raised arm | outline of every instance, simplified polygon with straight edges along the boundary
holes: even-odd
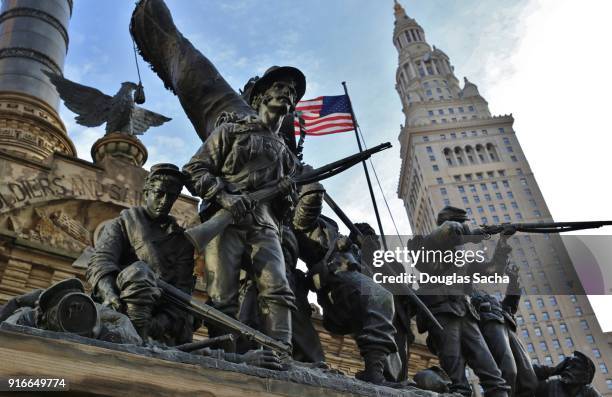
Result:
[[[242,117],[254,111],[229,85],[219,73],[213,64],[186,39],[175,26],[171,14],[163,0],[141,0],[137,4],[131,19],[130,31],[142,56],[162,80],[167,88],[177,95],[185,112],[202,140],[206,139],[212,132],[219,117],[225,113],[235,113]]]

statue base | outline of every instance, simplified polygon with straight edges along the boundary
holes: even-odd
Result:
[[[198,356],[171,350],[116,344],[73,335],[2,323],[0,327],[0,353],[3,363],[0,369],[0,378],[16,377],[43,378],[65,378],[69,390],[61,395],[118,396],[132,395],[233,397],[247,395],[254,396],[292,396],[311,397],[318,396],[370,396],[387,397],[411,396],[435,397],[443,395],[414,388],[398,390],[368,384],[342,375],[327,373],[321,370],[295,367],[287,371],[275,371]]]

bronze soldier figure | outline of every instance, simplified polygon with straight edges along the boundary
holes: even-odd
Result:
[[[202,215],[205,220],[220,207],[231,211],[236,222],[207,245],[205,255],[210,296],[215,307],[232,316],[238,313],[238,286],[242,255],[250,256],[258,290],[264,332],[273,337],[286,343],[291,344],[290,312],[294,299],[284,272],[284,264],[280,242],[280,220],[286,204],[285,197],[266,203],[251,203],[244,193],[279,183],[282,178],[296,172],[298,165],[278,131],[283,120],[305,92],[305,77],[299,70],[291,67],[275,67],[270,69],[254,85],[250,99],[252,107],[236,93],[222,77],[211,62],[205,57],[178,31],[167,8],[162,0],[141,0],[132,15],[131,31],[142,57],[148,61],[169,89],[177,94],[185,111],[204,144],[184,169],[191,175],[189,186],[191,193],[202,198],[207,209]]]
[[[189,294],[193,291],[195,280],[193,273],[194,261],[193,248],[184,235],[184,231],[169,213],[181,190],[186,177],[174,164],[163,164],[153,165],[144,185],[144,205],[121,211],[120,216],[110,221],[104,228],[96,244],[86,272],[87,281],[92,285],[94,298],[128,315],[144,342],[148,337],[171,346],[191,341],[194,328],[194,320],[191,315],[171,304],[160,304],[161,291],[156,284],[159,278]]]
[[[574,351],[573,355],[564,359],[561,363],[554,367],[534,365],[534,369],[537,377],[540,381],[534,395],[538,397],[599,397],[602,395],[591,385],[595,372],[595,365],[591,359],[579,351]]]
[[[511,395],[522,397],[532,396],[537,386],[538,381],[532,365],[530,357],[516,332],[517,328],[516,321],[514,317],[520,301],[520,289],[518,277],[518,270],[516,266],[506,267],[506,273],[509,277],[510,281],[507,287],[504,299],[500,302],[495,296],[477,290],[472,293],[472,304],[479,310],[480,320],[479,325],[488,347],[500,369],[504,378],[512,390]],[[507,242],[508,235],[501,235],[498,247],[503,249]]]
[[[349,334],[354,336],[365,363],[365,369],[355,375],[358,379],[377,384],[387,384],[383,374],[385,363],[389,355],[398,352],[394,339],[395,329],[392,323],[394,314],[393,297],[391,293],[360,272],[361,264],[359,249],[347,237],[340,234],[334,221],[321,214],[324,188],[318,183],[302,187],[291,226],[298,240],[300,257],[308,267],[308,275],[317,294],[317,300],[323,310],[323,325],[330,332],[343,335]]]
[[[423,316],[420,311],[417,315],[417,325],[420,333],[428,331],[428,345],[439,358],[441,366],[452,380],[451,391],[470,397],[472,392],[465,373],[466,364],[470,366],[478,376],[486,396],[507,397],[510,390],[486,344],[478,326],[479,315],[466,296],[469,290],[465,285],[456,283],[451,285],[429,283],[421,285],[418,291],[421,298],[444,328],[443,332],[432,326],[431,322]],[[407,246],[412,250],[455,250],[462,242],[461,236],[467,233],[467,216],[465,211],[456,207],[446,206],[438,215],[438,228],[426,236],[415,236]],[[419,271],[441,276],[464,272],[466,274],[480,270],[471,265],[459,267],[454,264],[422,261],[415,265]],[[483,268],[490,267],[487,263]]]

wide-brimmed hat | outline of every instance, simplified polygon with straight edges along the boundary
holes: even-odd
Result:
[[[273,66],[268,68],[262,77],[255,77],[250,79],[245,86],[242,94],[244,99],[250,104],[257,94],[263,92],[276,81],[283,79],[288,79],[295,82],[296,96],[294,106],[303,96],[306,89],[306,79],[303,73],[297,68],[289,66]]]

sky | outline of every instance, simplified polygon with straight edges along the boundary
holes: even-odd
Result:
[[[513,113],[516,133],[555,221],[612,219],[612,210],[606,169],[610,168],[612,133],[609,121],[612,81],[606,74],[612,62],[608,39],[612,38],[612,26],[607,17],[612,14],[612,3],[600,0],[427,0],[401,0],[406,12],[424,28],[428,42],[448,53],[459,81],[465,76],[478,85],[481,95],[488,101],[493,115]],[[392,0],[313,0],[309,2],[256,0],[166,0],[178,27],[214,64],[231,86],[239,90],[252,75],[261,75],[270,65],[291,65],[300,68],[308,78],[305,99],[342,93],[341,81],[346,81],[356,115],[368,146],[388,141],[395,147],[375,156],[372,160],[400,234],[411,233],[406,213],[397,191],[400,162],[398,135],[404,120],[395,86],[397,53],[392,43],[393,7]],[[138,81],[128,26],[134,2],[123,0],[76,0],[69,29],[70,45],[65,65],[65,77],[114,95],[122,81]],[[145,107],[174,119],[162,127],[151,129],[141,138],[150,153],[145,169],[158,162],[171,162],[180,166],[187,162],[201,143],[173,94],[165,90],[157,76],[139,59],[147,100]],[[356,167],[325,182],[328,191],[354,221],[375,222],[362,167]],[[307,137],[303,159],[316,167],[358,151],[353,133],[319,137]],[[61,115],[81,158],[90,160],[90,145],[104,133],[103,128],[85,128],[74,123],[72,114],[62,106]],[[374,186],[386,235],[395,231],[379,188]],[[598,317],[603,328],[612,331],[612,315]],[[593,301],[596,312],[603,304]],[[609,229],[595,232],[609,234]]]

